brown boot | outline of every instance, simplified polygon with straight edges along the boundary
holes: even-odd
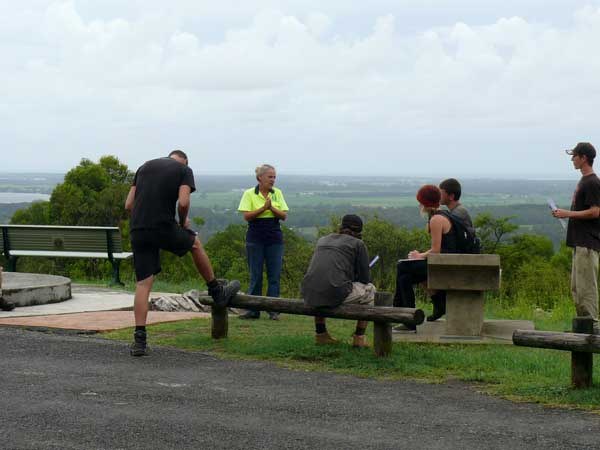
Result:
[[[352,346],[354,347],[361,348],[368,347],[369,345],[366,338],[366,335],[358,335],[354,334],[353,337],[353,341]]]
[[[315,334],[315,343],[318,345],[327,345],[336,344],[340,341],[334,339],[327,331],[323,333],[319,333]]]

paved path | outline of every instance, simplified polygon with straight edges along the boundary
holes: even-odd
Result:
[[[600,417],[582,412],[546,409],[536,405],[517,404],[475,393],[472,388],[459,384],[430,385],[407,382],[383,382],[329,374],[285,370],[263,362],[221,361],[205,354],[158,348],[148,358],[131,358],[125,344],[92,337],[58,335],[0,327],[2,347],[0,378],[0,432],[3,449],[323,449],[545,449],[597,449],[600,444]]]
[[[105,311],[131,309],[133,305],[133,293],[93,286],[72,285],[72,299],[60,302],[34,306],[18,307],[9,312],[4,311],[0,311],[0,318],[6,318],[30,316],[36,316],[97,311]]]
[[[128,292],[94,286],[73,285],[73,298],[62,302],[34,306],[18,307],[9,312],[0,311],[0,325],[9,325],[33,328],[53,328],[70,330],[93,331],[105,331],[134,326],[134,319],[132,310],[133,302],[133,294]],[[210,313],[174,312],[164,312],[150,311],[148,317],[148,324],[167,322],[204,317],[210,317]],[[152,293],[151,297],[173,294]]]
[[[68,330],[74,330],[95,332],[102,331],[108,331],[122,328],[133,327],[135,324],[134,316],[132,311],[99,311],[97,312],[62,314],[58,314],[43,316],[26,316],[11,318],[0,318],[0,325],[18,326],[28,328],[50,328]],[[150,325],[159,323],[210,317],[210,313],[149,311],[146,323]]]

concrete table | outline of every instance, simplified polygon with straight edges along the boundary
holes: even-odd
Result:
[[[484,317],[484,292],[488,290],[497,290],[500,286],[500,255],[486,254],[430,254],[427,259],[428,265],[428,276],[427,285],[428,289],[446,290],[446,335],[454,336],[481,337]]]

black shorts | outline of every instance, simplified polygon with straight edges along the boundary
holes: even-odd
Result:
[[[130,238],[132,246],[135,272],[137,281],[143,280],[153,275],[158,274],[161,270],[159,250],[166,250],[180,257],[184,255],[191,250],[195,242],[196,234],[194,231],[185,229],[175,224],[173,226],[169,226],[157,229],[140,229],[132,230],[130,234]]]

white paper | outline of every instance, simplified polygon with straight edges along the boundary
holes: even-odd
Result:
[[[556,204],[552,198],[548,198],[547,201],[547,203],[551,210],[554,211],[558,209],[557,205]],[[562,218],[558,218],[559,221],[564,230],[565,229],[567,228],[567,223],[566,219]]]

